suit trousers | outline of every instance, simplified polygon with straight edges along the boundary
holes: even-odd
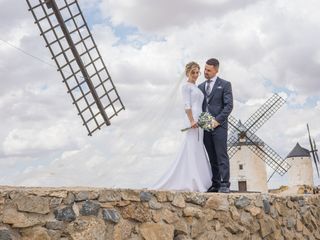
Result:
[[[204,131],[204,144],[206,148],[209,158],[211,166],[212,172],[212,186],[216,188],[223,187],[230,187],[230,172],[229,157],[227,153],[227,142],[228,130],[221,126],[219,126],[211,132]]]

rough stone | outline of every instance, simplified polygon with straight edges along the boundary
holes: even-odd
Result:
[[[44,215],[40,214],[29,214],[21,212],[19,212],[15,209],[13,208],[5,208],[3,214],[3,220],[2,218],[3,223],[10,224],[14,227],[17,228],[22,228],[31,227],[36,225],[43,224],[45,223],[48,217]]]
[[[112,240],[119,240],[132,239],[131,237],[132,233],[134,230],[134,226],[130,221],[123,219],[117,224],[116,224],[114,228]],[[142,239],[140,237],[140,239],[138,238],[140,240]]]
[[[175,235],[178,234],[186,234],[186,236],[189,232],[187,223],[183,220],[178,220],[177,222],[173,223],[174,227]]]
[[[164,209],[162,212],[162,219],[167,223],[171,224],[175,222],[179,221],[179,219],[176,213],[173,212],[167,209]]]
[[[21,195],[16,199],[14,199],[18,209],[20,211],[33,213],[46,214],[50,212],[49,203],[49,199],[44,197],[34,196],[33,195],[27,196]]]
[[[102,213],[103,217],[103,218],[105,221],[109,221],[114,223],[118,223],[120,219],[120,215],[117,210],[108,209],[104,209]]]
[[[174,197],[173,202],[172,200],[172,205],[180,208],[184,208],[186,205],[184,198],[182,194],[176,194]]]
[[[157,198],[158,202],[166,202],[168,201],[167,197],[167,193],[163,191],[159,191],[155,193],[155,197]]]
[[[164,224],[158,223],[143,223],[140,228],[140,230],[142,237],[146,240],[172,240],[174,237],[174,227],[171,225]]]
[[[112,202],[121,201],[121,194],[119,192],[110,190],[104,190],[100,191],[100,193],[98,201],[101,202]]]
[[[122,199],[124,200],[131,201],[140,202],[140,193],[137,191],[132,190],[128,190],[126,191],[121,193]]]
[[[90,200],[94,200],[98,199],[99,195],[99,193],[90,191],[83,191],[75,193],[75,201],[81,201]]]
[[[71,239],[80,240],[105,240],[106,238],[107,233],[105,224],[103,220],[95,217],[93,216],[79,216],[81,217],[77,218],[74,222],[70,223],[66,230],[67,232],[71,237]]]
[[[52,199],[51,197],[50,204],[50,208],[56,208],[60,205],[61,205],[63,199],[61,198],[53,197]]]
[[[148,203],[150,208],[151,209],[158,210],[162,208],[162,204],[153,199]]]
[[[203,214],[201,210],[202,209],[200,209],[193,207],[186,207],[183,211],[183,215],[189,217],[194,217],[199,218],[203,216]]]
[[[46,223],[46,228],[52,230],[63,230],[65,226],[64,222],[60,221],[50,221]]]
[[[255,217],[256,216],[260,214],[261,212],[261,208],[253,206],[254,205],[250,205],[246,207],[245,210],[251,213],[251,215]]]
[[[140,195],[140,200],[143,202],[149,202],[153,197],[153,195],[151,193],[147,192],[141,192]]]
[[[234,205],[238,208],[240,209],[243,208],[247,207],[251,202],[251,201],[248,197],[244,196],[241,196],[235,200]]]
[[[263,199],[263,208],[265,213],[268,214],[270,213],[270,204],[268,200],[267,199]]]
[[[35,228],[24,229],[22,232],[22,239],[42,240],[51,240],[51,239],[48,233],[47,229],[46,229],[42,227],[33,227]]]
[[[55,218],[60,221],[70,222],[75,220],[76,219],[76,215],[72,207],[68,206],[67,207],[60,209],[54,210]]]
[[[140,203],[135,203],[137,204],[132,204],[128,206],[124,207],[124,208],[122,211],[122,217],[125,218],[133,219],[139,222],[146,222],[150,220],[151,219],[151,215],[150,210]]]
[[[187,194],[186,198],[186,202],[189,202],[200,206],[204,206],[207,200],[206,196],[205,195],[201,195],[197,193],[189,193],[191,194]]]
[[[91,216],[89,215],[97,216],[99,212],[100,206],[100,204],[92,201],[88,201],[88,200],[84,202],[81,209],[80,210],[80,214],[84,216]]]
[[[19,240],[20,238],[20,237],[19,233],[16,232],[8,227],[2,226],[0,224],[0,240]]]
[[[207,201],[205,207],[208,208],[215,209],[213,210],[228,211],[229,209],[229,205],[230,205],[228,200],[226,196],[218,195],[217,195],[210,197]]]
[[[70,205],[74,203],[75,199],[75,197],[73,193],[69,192],[68,191],[67,197],[63,199],[63,203],[67,205]]]

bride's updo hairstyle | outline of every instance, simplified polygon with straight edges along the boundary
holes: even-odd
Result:
[[[193,62],[188,62],[190,63],[186,64],[185,68],[185,72],[186,76],[188,76],[191,70],[197,68],[200,70],[200,67],[198,63],[191,61]]]

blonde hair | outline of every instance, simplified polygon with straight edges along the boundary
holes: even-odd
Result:
[[[188,75],[192,69],[197,68],[200,70],[200,67],[198,63],[191,61],[193,62],[188,62],[190,63],[186,64],[185,69],[185,73],[187,77]]]

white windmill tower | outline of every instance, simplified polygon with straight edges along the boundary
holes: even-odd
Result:
[[[288,172],[288,187],[302,186],[300,185],[314,186],[313,175],[313,171],[311,155],[313,159],[317,172],[319,178],[319,171],[318,167],[319,163],[319,158],[317,152],[315,141],[311,139],[309,128],[308,124],[307,124],[310,146],[311,150],[301,147],[299,143],[297,143],[293,150],[289,153],[287,157],[287,161],[291,166]]]

